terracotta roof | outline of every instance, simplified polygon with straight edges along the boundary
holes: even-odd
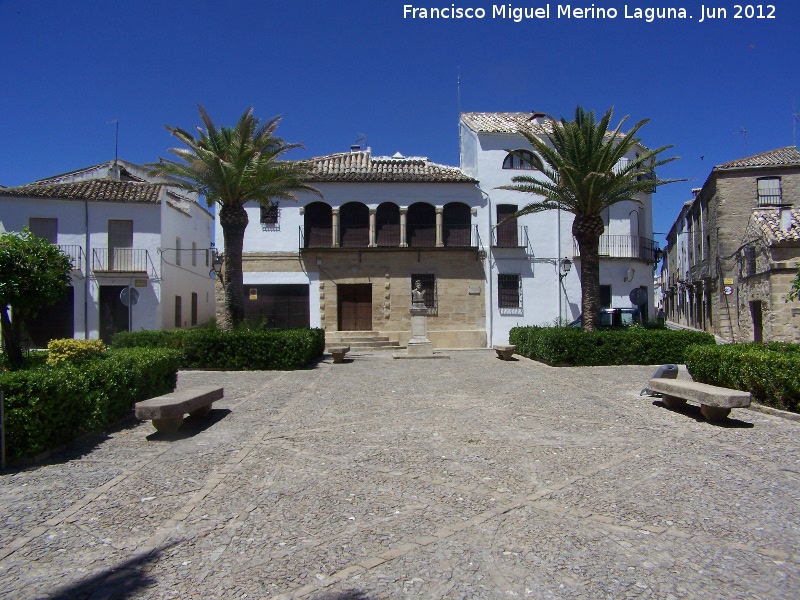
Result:
[[[541,117],[537,120],[532,119],[533,112],[466,112],[461,114],[462,121],[473,131],[481,133],[517,133],[522,129],[528,129],[536,133],[547,133],[551,131],[550,120],[546,117]]]
[[[163,186],[155,184],[122,181],[107,179],[94,179],[69,183],[47,184],[32,184],[2,190],[2,195],[81,200],[86,199],[96,201],[156,203],[160,202]]]
[[[306,180],[310,182],[348,181],[357,182],[465,182],[476,183],[474,179],[466,175],[458,168],[433,163],[424,157],[405,157],[401,155],[373,157],[368,149],[363,151],[353,151],[312,158],[305,162],[311,167],[311,175]]]
[[[800,166],[800,153],[795,146],[790,146],[751,156],[715,166],[713,170],[720,170],[739,169],[759,167],[796,166]]]
[[[764,232],[771,243],[778,243],[788,241],[800,242],[800,209],[795,208],[791,209],[786,208],[782,209],[778,208],[764,208],[754,210],[752,218],[753,222]],[[789,215],[782,218],[782,214],[786,211],[790,211]],[[782,226],[781,220],[785,220]]]

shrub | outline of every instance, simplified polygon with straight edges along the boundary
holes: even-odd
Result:
[[[96,356],[106,351],[106,347],[104,342],[100,340],[59,339],[48,342],[48,353],[47,364],[54,365],[64,362],[75,362]]]
[[[86,432],[98,430],[125,416],[136,402],[174,390],[180,361],[180,353],[165,349],[126,349],[110,351],[82,362],[65,362],[24,371],[8,372],[0,375],[0,386],[5,398],[5,423],[9,458],[31,456],[63,444]]]
[[[268,329],[249,329],[245,328],[229,331],[203,328],[199,329],[160,331],[124,332],[114,336],[112,346],[116,348],[127,347],[163,347],[181,351],[183,367],[243,370],[296,369],[304,366],[323,355],[325,343],[324,331],[320,329],[296,329],[290,330]]]
[[[684,363],[684,350],[691,344],[715,344],[714,336],[700,332],[637,328],[612,329],[587,332],[575,328],[515,327],[510,331],[509,342],[517,346],[516,352],[521,355],[543,361],[553,365],[590,366],[640,364]]]
[[[695,381],[750,392],[756,401],[780,409],[800,412],[800,344],[771,343],[763,346],[759,344],[734,344],[709,347],[694,346],[688,349],[686,355],[687,368]]]

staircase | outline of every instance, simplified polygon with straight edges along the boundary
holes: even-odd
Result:
[[[388,336],[380,334],[378,331],[327,331],[325,336],[326,338],[326,347],[333,345],[345,345],[350,346],[351,350],[361,349],[382,350],[395,350],[400,348],[399,342],[395,341],[390,341]]]

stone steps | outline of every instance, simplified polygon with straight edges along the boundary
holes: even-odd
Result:
[[[401,348],[399,342],[390,340],[388,336],[380,334],[378,331],[346,331],[342,332],[326,332],[326,346],[337,345],[346,345],[351,347],[351,349],[397,349]]]

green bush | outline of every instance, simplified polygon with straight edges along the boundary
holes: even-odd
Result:
[[[516,353],[526,357],[541,360],[552,365],[589,366],[641,364],[685,363],[684,352],[690,344],[716,344],[713,335],[699,332],[660,329],[630,328],[601,330],[593,332],[584,332],[580,329],[565,327],[532,327],[512,327],[509,337],[510,343],[517,346]]]
[[[282,369],[287,370],[301,368],[323,355],[325,343],[324,331],[320,329],[238,329],[231,332],[204,328],[185,330],[127,332],[115,334],[112,344],[113,348],[134,347],[158,347],[176,349],[182,353],[182,367],[238,370],[267,370]]]
[[[695,346],[688,349],[686,355],[686,366],[695,381],[750,392],[756,401],[780,409],[800,412],[800,344],[773,343],[764,345],[751,343],[703,347]]]
[[[174,390],[180,361],[180,353],[165,349],[124,349],[109,351],[96,357],[78,363],[68,362],[21,371],[3,373],[0,377],[0,386],[5,398],[6,447],[9,457],[32,456],[65,443],[86,432],[98,430],[125,416],[136,402]]]
[[[59,339],[51,340],[48,344],[48,353],[47,364],[54,365],[64,362],[75,362],[93,357],[103,353],[107,350],[105,344],[102,340],[89,340],[73,339]]]

